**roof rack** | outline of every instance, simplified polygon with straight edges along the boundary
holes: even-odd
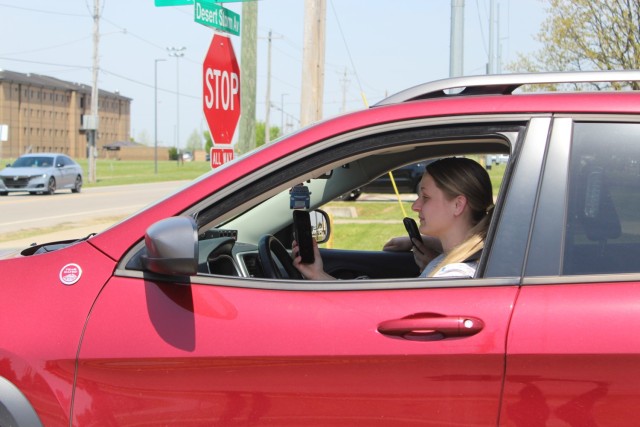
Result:
[[[444,79],[418,85],[390,96],[375,104],[374,107],[400,103],[415,100],[456,96],[483,95],[509,95],[521,86],[529,84],[593,83],[631,81],[640,81],[640,70],[628,70],[623,71],[600,71],[578,72],[532,73],[487,75],[468,76]],[[453,90],[457,91],[454,93],[446,93]]]

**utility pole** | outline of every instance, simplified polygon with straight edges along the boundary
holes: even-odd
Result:
[[[270,99],[271,85],[271,56],[272,40],[275,38],[283,38],[281,37],[272,37],[272,30],[269,30],[268,37],[268,49],[267,72],[266,99],[265,120],[265,145],[270,142],[270,115],[271,103]]]
[[[282,93],[281,96],[281,125],[280,136],[284,135],[285,133],[285,128],[284,130],[285,122],[285,118],[284,101],[284,97],[288,95],[287,93]]]
[[[157,97],[157,68],[158,62],[165,61],[167,60],[163,59],[155,59],[154,68],[154,173],[157,174],[158,172],[158,151],[157,128],[157,102],[158,104]]]
[[[464,40],[464,10],[465,4],[464,0],[451,0],[451,23],[450,46],[450,77],[458,77],[463,75]]]
[[[256,147],[256,133],[255,129],[256,115],[256,85],[257,55],[257,25],[258,1],[242,2],[242,11],[241,32],[242,36],[241,51],[241,62],[240,66],[242,71],[240,79],[241,90],[240,94],[241,98],[241,113],[239,125],[239,133],[238,142],[235,148],[236,153],[240,154],[248,152],[252,150]]]
[[[502,71],[502,47],[500,27],[500,5],[498,2],[497,9],[496,25],[497,39],[497,48],[496,69],[496,73],[501,75]]]
[[[100,4],[99,0],[94,0],[93,25],[93,60],[91,106],[91,116],[89,128],[89,162],[88,166],[89,182],[96,183],[96,164],[95,153],[97,138],[97,133],[99,125],[98,100],[98,81],[99,59],[99,18]]]
[[[268,49],[267,72],[266,99],[265,108],[265,145],[269,144],[270,140],[270,109],[271,103],[270,98],[271,76],[271,54],[272,36],[272,32],[273,31],[269,30],[268,37]]]
[[[345,68],[343,79],[341,80],[342,86],[342,103],[341,112],[344,113],[346,112],[346,96],[349,80],[347,77],[347,69]]]
[[[495,61],[496,57],[495,52],[496,39],[495,32],[495,0],[490,0],[490,5],[489,28],[489,34],[488,65],[487,74],[496,74],[496,66]]]
[[[179,102],[180,98],[179,81],[179,59],[184,56],[184,51],[187,49],[184,46],[179,48],[173,47],[168,47],[167,50],[169,52],[168,55],[176,58],[176,150],[178,157],[177,161],[179,165],[181,161],[181,155],[179,146],[180,134],[180,130],[179,126],[180,120],[180,113]]]
[[[302,126],[312,123],[321,119],[323,113],[322,109],[323,103],[325,45],[326,21],[326,0],[305,0],[304,32],[301,105],[300,121]]]

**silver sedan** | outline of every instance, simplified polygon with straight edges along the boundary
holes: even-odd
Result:
[[[80,193],[83,182],[83,172],[81,166],[69,157],[63,154],[55,153],[35,153],[21,156],[14,162],[0,172],[0,196],[6,196],[10,192],[28,192],[32,194],[53,194],[58,189],[69,189],[74,193]]]

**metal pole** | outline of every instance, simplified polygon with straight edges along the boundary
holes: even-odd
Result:
[[[270,99],[270,91],[271,69],[271,50],[272,36],[272,32],[270,29],[268,35],[267,75],[266,99],[265,108],[265,145],[270,144],[270,108],[271,104]]]
[[[94,0],[93,24],[93,76],[91,100],[91,111],[92,119],[91,128],[89,131],[89,163],[88,167],[89,177],[89,183],[96,183],[96,170],[95,148],[97,144],[97,135],[99,119],[98,106],[98,81],[99,59],[99,18],[100,4],[99,0]]]
[[[281,136],[284,135],[285,131],[284,130],[284,124],[285,120],[284,118],[285,114],[284,105],[284,97],[288,95],[287,93],[283,93],[282,95],[281,93],[281,130],[280,134]]]
[[[179,58],[184,56],[184,51],[187,49],[184,46],[179,48],[173,47],[167,49],[169,52],[169,56],[176,57],[176,107],[177,114],[176,119],[176,149],[178,157],[178,163],[180,163],[180,157],[179,141],[180,137],[179,128],[179,117],[180,119],[179,102],[180,95],[179,86]]]
[[[157,128],[157,68],[158,62],[167,60],[163,59],[155,59],[154,70],[154,171],[156,175],[158,172],[158,149]]]
[[[464,10],[465,4],[464,0],[451,0],[451,24],[450,47],[450,77],[458,77],[463,75],[463,66],[464,34]]]
[[[495,46],[496,42],[495,37],[495,0],[490,0],[490,13],[489,30],[488,69],[487,74],[496,74],[495,57]]]

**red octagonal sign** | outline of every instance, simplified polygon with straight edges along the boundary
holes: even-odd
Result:
[[[240,71],[231,41],[227,37],[215,33],[203,63],[203,101],[204,113],[214,142],[220,144],[227,144],[231,143],[240,115]]]

